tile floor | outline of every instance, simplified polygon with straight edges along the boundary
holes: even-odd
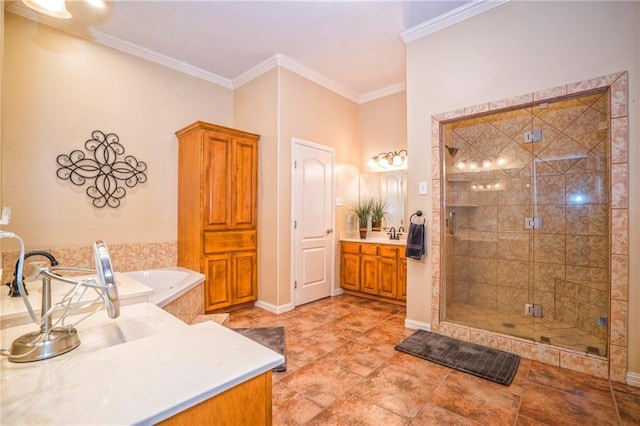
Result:
[[[278,315],[254,307],[231,312],[229,327],[251,327],[284,326],[286,331],[286,345],[287,371],[273,375],[273,425],[536,425],[627,425],[640,424],[640,388],[633,387],[550,366],[522,358],[512,386],[507,387],[441,366],[394,350],[394,346],[414,331],[404,328],[405,312],[404,307],[352,296],[343,295],[317,301]]]
[[[545,337],[554,345],[584,352],[591,352],[606,357],[607,347],[607,338],[594,335],[568,324],[546,318],[535,318],[522,315],[502,313],[492,309],[479,307],[468,304],[453,303],[447,306],[447,321],[466,326],[479,328],[507,335],[540,341]]]

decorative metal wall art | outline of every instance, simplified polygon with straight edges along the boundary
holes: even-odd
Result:
[[[124,156],[125,150],[116,134],[112,133],[106,134],[96,129],[91,135],[92,138],[86,141],[84,145],[87,151],[87,157],[93,158],[85,158],[85,153],[80,150],[74,150],[68,155],[62,154],[57,157],[57,162],[60,166],[57,171],[57,175],[60,179],[67,180],[78,186],[83,186],[87,180],[94,184],[86,188],[86,194],[93,200],[92,204],[99,209],[106,206],[116,208],[120,205],[120,201],[126,194],[126,190],[122,185],[132,188],[138,184],[146,182],[147,178],[146,174],[147,166],[145,162],[139,161],[133,156]]]

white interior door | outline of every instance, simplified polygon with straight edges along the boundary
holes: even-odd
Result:
[[[333,287],[334,275],[333,270],[334,248],[333,186],[333,164],[334,152],[331,148],[294,138],[293,143],[292,203],[294,251],[294,302],[296,306],[329,296]]]

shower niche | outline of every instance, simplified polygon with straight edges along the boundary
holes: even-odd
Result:
[[[442,167],[441,194],[442,281],[440,319],[447,322],[552,345],[603,357],[608,355],[610,280],[610,113],[608,87],[579,95],[440,122],[440,155]]]

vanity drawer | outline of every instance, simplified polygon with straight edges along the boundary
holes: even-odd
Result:
[[[363,254],[376,256],[378,254],[377,249],[378,249],[378,245],[376,244],[372,244],[366,243],[361,245],[361,253]]]
[[[378,255],[382,257],[392,258],[396,258],[398,255],[399,248],[395,246],[380,245],[379,248]]]
[[[204,252],[208,254],[232,251],[251,250],[255,250],[257,247],[256,243],[257,239],[256,236],[257,234],[255,230],[249,231],[236,231],[214,232],[204,232]]]
[[[359,254],[360,252],[360,244],[358,243],[346,242],[342,242],[341,245],[341,251],[344,253],[350,253]]]

